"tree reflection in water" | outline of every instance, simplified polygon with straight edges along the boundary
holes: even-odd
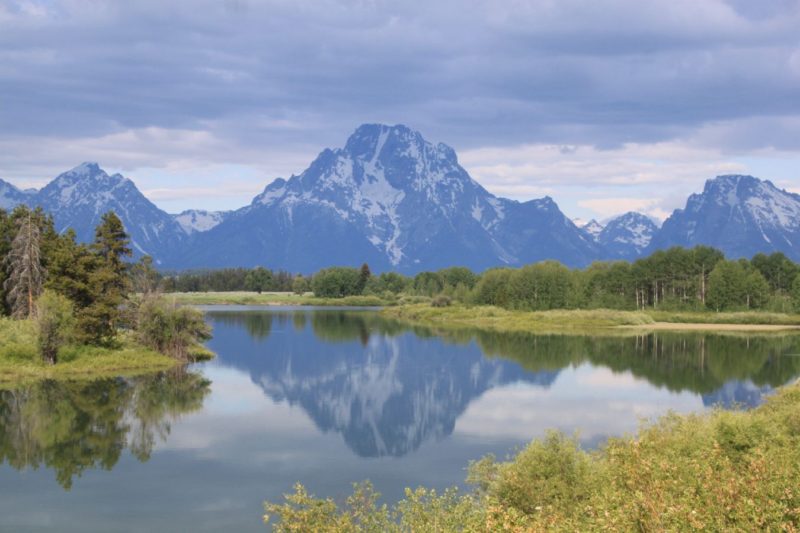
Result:
[[[117,463],[126,447],[140,461],[147,461],[157,441],[165,439],[170,431],[171,423],[182,415],[200,409],[210,389],[210,382],[198,373],[178,369],[169,372],[130,378],[112,378],[87,381],[67,381],[43,380],[14,389],[0,391],[0,461],[17,469],[46,467],[54,471],[59,485],[70,490],[74,478],[86,470],[98,468],[109,470]]]

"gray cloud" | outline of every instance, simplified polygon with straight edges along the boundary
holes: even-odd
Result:
[[[339,146],[357,124],[368,121],[403,122],[462,150],[535,144],[590,146],[600,150],[618,150],[631,143],[686,142],[724,153],[769,149],[799,151],[800,99],[800,1],[694,0],[519,1],[459,0],[391,2],[387,0],[141,0],[125,2],[106,0],[0,0],[0,146],[16,148],[1,157],[6,175],[21,176],[58,164],[70,156],[65,146],[81,147],[73,162],[116,153],[109,166],[159,167],[177,159],[252,166],[267,171],[286,168],[286,163],[268,164],[282,153],[311,155],[325,146]],[[165,142],[137,141],[147,131],[158,131]],[[130,149],[108,147],[116,139],[133,139]],[[198,132],[203,142],[194,143],[188,132]]]

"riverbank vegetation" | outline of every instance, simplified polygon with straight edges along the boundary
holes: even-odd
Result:
[[[495,268],[479,274],[462,267],[452,267],[433,272],[422,272],[412,277],[393,272],[372,274],[368,266],[327,268],[308,276],[271,271],[262,267],[252,270],[240,269],[166,274],[162,281],[166,291],[203,292],[253,291],[257,293],[292,290],[304,302],[312,302],[306,294],[310,290],[315,298],[332,299],[371,297],[385,305],[396,304],[405,297],[426,298],[437,306],[444,307],[454,302],[466,305],[488,305],[510,310],[543,311],[558,309],[603,309],[678,313],[674,317],[687,321],[695,319],[683,313],[712,313],[758,311],[780,314],[800,312],[800,267],[781,253],[758,254],[751,259],[728,260],[717,250],[704,246],[689,249],[675,247],[629,263],[623,261],[597,262],[584,269],[570,269],[554,261],[547,261],[518,268]],[[270,295],[266,301],[280,302],[279,297]],[[217,302],[225,299],[217,296]]]
[[[696,415],[670,414],[643,426],[636,435],[611,439],[597,451],[582,450],[576,438],[554,433],[535,441],[505,463],[490,456],[471,463],[467,480],[473,490],[463,494],[452,488],[440,493],[427,488],[407,489],[405,499],[391,506],[379,503],[379,497],[369,483],[357,484],[352,495],[340,505],[333,500],[315,498],[300,485],[281,502],[267,502],[265,520],[277,531],[574,531],[655,531],[701,529],[712,531],[798,530],[800,522],[800,391],[798,384],[785,387],[759,407],[750,411],[718,411]]]
[[[210,332],[199,311],[165,304],[153,287],[158,278],[148,257],[133,266],[128,260],[132,255],[128,237],[119,218],[112,211],[103,215],[91,244],[78,244],[74,232],[56,233],[52,219],[41,210],[18,206],[10,215],[0,209],[0,315],[9,316],[0,322],[0,372],[6,378],[74,373],[149,368],[162,369],[173,364],[166,356],[182,361],[210,354],[199,344],[209,338]],[[134,285],[143,293],[137,298],[130,297]],[[57,370],[42,371],[47,366],[59,367]]]

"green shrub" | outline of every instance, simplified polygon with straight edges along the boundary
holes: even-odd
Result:
[[[73,339],[75,332],[75,321],[72,303],[65,297],[47,289],[38,300],[36,307],[36,322],[38,333],[38,345],[40,354],[43,360],[50,364],[56,364],[59,349]]]
[[[199,344],[211,338],[210,328],[205,321],[202,312],[194,308],[177,305],[168,301],[162,297],[151,297],[142,301],[137,310],[136,331],[137,337],[140,343],[161,353],[183,360],[188,360]]]

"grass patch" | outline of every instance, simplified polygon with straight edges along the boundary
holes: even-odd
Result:
[[[407,304],[381,310],[381,314],[385,317],[423,326],[442,328],[476,328],[504,332],[546,332],[593,333],[614,328],[637,326],[643,329],[658,322],[681,324],[733,325],[750,326],[759,325],[790,326],[800,325],[800,315],[763,312],[738,312],[732,313],[645,311],[624,311],[603,309],[581,310],[517,311],[491,306],[467,306],[459,305],[436,307],[429,304]]]
[[[653,311],[644,311],[657,322],[682,323],[731,324],[754,325],[782,325],[791,326],[800,325],[800,314],[793,314],[755,311],[739,312],[687,312]]]
[[[48,365],[43,362],[37,349],[35,324],[31,321],[14,320],[3,318],[0,322],[0,384],[18,383],[32,380],[49,379],[97,378],[123,375],[127,376],[167,370],[173,368],[181,363],[175,359],[137,345],[130,334],[124,333],[119,336],[118,344],[114,348],[91,346],[64,346],[59,351],[57,365]],[[213,357],[213,353],[201,345],[192,350],[192,355],[199,360]]]
[[[363,296],[350,296],[342,298],[318,298],[309,293],[302,295],[285,292],[265,292],[260,294],[255,292],[235,291],[231,292],[208,292],[170,293],[163,295],[168,299],[182,305],[243,305],[306,306],[326,306],[381,307],[397,305],[398,301],[386,299],[371,295]]]
[[[534,312],[520,311],[512,311],[497,307],[489,306],[466,307],[457,305],[445,307],[434,307],[428,304],[400,305],[399,306],[382,310],[381,314],[385,317],[432,327],[464,327],[486,329],[504,332],[567,331],[575,333],[619,326],[638,326],[654,323],[653,318],[644,313],[638,312],[609,310],[559,310]]]

